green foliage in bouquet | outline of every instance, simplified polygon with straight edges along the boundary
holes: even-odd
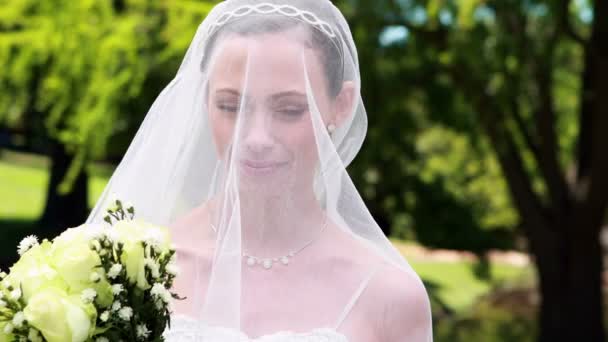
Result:
[[[19,246],[20,259],[11,269],[9,274],[0,272],[0,341],[46,341],[50,342],[81,341],[163,341],[162,333],[170,323],[169,305],[171,298],[184,299],[169,291],[178,272],[175,262],[175,250],[171,245],[167,229],[135,219],[135,208],[114,198],[104,220],[109,226],[86,224],[67,230],[51,242],[46,240],[39,244],[35,236],[30,236],[24,239]]]

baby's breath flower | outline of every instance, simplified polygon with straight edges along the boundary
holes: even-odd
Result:
[[[18,255],[22,255],[26,252],[31,248],[37,245],[38,245],[38,240],[36,236],[34,235],[29,235],[21,241],[18,247]]]
[[[104,322],[108,321],[110,314],[110,312],[106,310],[106,311],[103,312],[100,316],[101,321]]]
[[[5,307],[6,307],[7,303],[3,300],[0,300],[0,308]]]
[[[150,270],[153,278],[159,278],[160,276],[160,268],[158,264],[154,260],[150,258],[146,258],[144,261],[145,264]]]
[[[11,334],[14,328],[12,324],[11,323],[7,323],[4,328],[4,333],[7,334]]]
[[[139,338],[146,338],[149,336],[150,332],[145,324],[140,324],[136,326],[136,336]]]
[[[165,291],[165,288],[163,284],[159,283],[154,283],[150,291],[151,295],[155,297],[161,297],[163,292]]]
[[[157,227],[151,227],[145,232],[144,241],[145,242],[153,248],[156,249],[161,245],[163,239],[163,235],[161,230]]]
[[[13,317],[12,323],[16,328],[20,328],[22,327],[25,320],[25,316],[23,312],[22,311],[18,311]]]
[[[113,295],[117,296],[118,295],[123,291],[124,291],[124,288],[122,284],[113,284],[112,287],[112,291]]]
[[[151,295],[158,300],[160,300],[164,302],[165,303],[169,303],[170,301],[171,295],[169,291],[164,287],[164,285],[159,283],[155,283],[152,288],[151,291]]]
[[[14,300],[18,300],[20,299],[22,294],[20,289],[18,288],[17,288],[10,292],[10,298]]]
[[[121,272],[123,267],[122,264],[118,263],[114,264],[113,264],[108,272],[107,276],[111,279],[115,279],[120,273]]]
[[[118,301],[114,301],[111,308],[112,311],[118,311],[122,306],[120,302]]]
[[[81,298],[83,302],[87,303],[91,303],[95,298],[97,295],[96,291],[95,290],[91,288],[86,288],[88,289],[83,290],[81,294]]]
[[[177,276],[179,272],[179,268],[176,264],[172,263],[168,263],[170,264],[167,264],[166,269],[167,273],[173,276]]]
[[[7,275],[7,273],[3,271],[1,272],[0,273],[0,279],[4,279]]]
[[[131,318],[133,314],[133,311],[129,306],[121,308],[118,312],[118,314],[121,319],[125,321],[129,321]]]

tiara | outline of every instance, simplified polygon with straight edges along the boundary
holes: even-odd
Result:
[[[320,19],[313,13],[308,11],[302,10],[290,5],[276,5],[271,3],[263,2],[255,5],[243,5],[221,15],[216,22],[210,25],[208,33],[221,26],[233,18],[243,17],[252,13],[261,14],[271,14],[276,13],[302,20],[315,27],[316,27],[331,38],[335,38],[336,35],[331,25]]]

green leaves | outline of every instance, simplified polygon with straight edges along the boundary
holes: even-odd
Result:
[[[432,26],[436,26],[437,19],[439,15],[439,13],[445,2],[445,0],[429,0],[426,9]]]
[[[474,22],[474,12],[480,1],[481,0],[459,0],[458,3],[458,17],[457,21],[460,28],[465,29],[469,29],[473,26]]]
[[[486,144],[476,147],[472,145],[468,136],[445,127],[436,126],[419,135],[416,142],[416,148],[421,159],[417,165],[421,181],[429,185],[438,181],[453,198],[469,207],[483,229],[493,229],[513,226],[517,224],[518,217],[510,202],[509,193],[498,163]]]
[[[0,124],[25,128],[34,124],[31,120],[42,121],[48,137],[60,141],[75,158],[59,188],[60,192],[68,192],[80,171],[88,161],[105,156],[112,137],[129,127],[136,126],[152,103],[137,103],[141,97],[152,97],[158,94],[144,94],[157,88],[145,88],[146,81],[160,71],[167,80],[174,74],[197,27],[211,8],[211,2],[181,1],[125,1],[124,9],[116,9],[111,1],[48,1],[24,0],[5,4],[0,15],[0,62],[5,68],[0,75]]]

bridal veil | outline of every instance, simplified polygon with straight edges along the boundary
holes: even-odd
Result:
[[[217,5],[201,23],[175,77],[158,96],[86,222],[103,222],[104,208],[113,193],[134,205],[137,218],[170,227],[177,249],[181,273],[176,282],[176,290],[187,299],[175,303],[177,313],[205,325],[242,331],[251,336],[263,336],[279,331],[304,332],[324,326],[341,331],[354,342],[367,324],[377,337],[394,325],[409,327],[400,331],[401,341],[432,341],[431,312],[422,282],[402,255],[394,248],[370,214],[346,169],[362,146],[367,128],[367,114],[359,91],[361,87],[357,52],[349,27],[339,10],[327,0],[227,0]]]

